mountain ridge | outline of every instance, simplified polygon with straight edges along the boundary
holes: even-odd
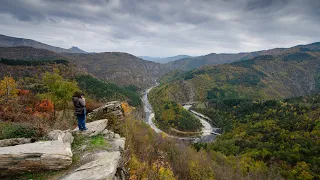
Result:
[[[140,88],[146,88],[154,84],[156,79],[168,72],[168,70],[162,65],[158,63],[143,60],[133,55],[127,53],[115,52],[93,53],[81,54],[83,53],[69,53],[59,54],[48,50],[42,49],[32,48],[34,47],[18,46],[20,47],[0,47],[0,58],[4,58],[8,60],[36,61],[59,60],[66,60],[77,66],[78,70],[87,73],[88,73],[99,79],[104,80],[124,86],[134,85]],[[2,70],[0,66],[0,73]]]
[[[53,46],[40,42],[30,39],[20,38],[8,36],[0,34],[0,46],[5,47],[11,47],[26,46],[35,48],[40,49],[44,49],[55,52],[56,53],[87,53],[87,52],[82,50],[77,47],[73,46],[71,48],[67,49],[59,47]]]
[[[162,77],[160,81],[162,85],[157,89],[159,98],[170,99],[177,102],[182,103],[193,101],[197,101],[204,102],[209,101],[215,98],[232,98],[266,99],[283,98],[290,98],[315,93],[320,91],[320,46],[317,44],[310,45],[291,49],[279,55],[261,55],[248,60],[244,60],[233,62],[229,64],[212,65],[202,66],[189,71],[174,71]]]
[[[262,55],[280,55],[284,53],[289,53],[293,51],[298,51],[302,48],[306,48],[310,50],[319,50],[320,48],[320,42],[314,42],[314,43],[303,45],[298,45],[288,48],[276,48],[270,49],[251,52],[229,53],[210,53],[202,56],[185,58],[170,62],[166,63],[165,66],[170,69],[173,70],[191,70],[205,65],[224,64],[231,63],[237,61],[252,59],[253,58]]]
[[[158,57],[143,56],[139,56],[139,58],[146,60],[155,62],[164,64],[165,63],[166,63],[177,60],[185,58],[192,57],[188,55],[175,55],[177,56],[163,57],[164,58]]]

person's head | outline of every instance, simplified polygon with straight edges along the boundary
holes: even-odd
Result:
[[[74,92],[73,98],[74,97],[82,98],[80,97],[83,96],[83,93],[82,93],[78,91]]]

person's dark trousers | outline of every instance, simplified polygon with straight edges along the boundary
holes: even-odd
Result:
[[[79,130],[87,130],[85,123],[86,123],[86,115],[84,110],[84,114],[80,115],[77,116],[78,120],[78,126]]]

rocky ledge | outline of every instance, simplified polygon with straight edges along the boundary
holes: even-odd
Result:
[[[0,168],[1,170],[0,175],[5,175],[26,172],[45,170],[57,170],[65,168],[69,166],[72,162],[72,153],[71,148],[72,138],[67,141],[58,138],[51,141],[41,141],[13,146],[1,147],[0,150]],[[69,137],[72,137],[71,133],[67,133]]]
[[[67,168],[72,164],[73,151],[81,151],[81,156],[79,162],[57,177],[57,179],[61,179],[70,180],[75,179],[79,180],[84,179],[96,180],[105,179],[116,179],[115,176],[121,157],[121,153],[125,146],[125,138],[121,138],[120,135],[106,129],[108,121],[107,119],[103,119],[87,123],[88,131],[79,131],[78,129],[62,131],[58,130],[51,131],[46,137],[47,141],[41,141],[35,142],[31,139],[9,139],[0,141],[1,146],[6,146],[4,147],[0,147],[0,177],[26,172],[32,172],[48,170],[59,170]],[[80,149],[71,149],[71,145],[74,140],[74,137],[82,137],[86,138],[88,143],[89,141],[97,136],[102,137],[106,143],[105,147],[92,151],[88,146],[90,145],[84,143]],[[116,105],[111,108],[119,113],[121,106]],[[106,106],[94,112],[100,112],[106,110]],[[118,177],[119,179],[123,179],[125,177]],[[108,110],[108,113],[113,112]]]

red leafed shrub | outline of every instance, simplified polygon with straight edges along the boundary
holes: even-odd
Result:
[[[41,112],[53,112],[54,108],[54,107],[53,103],[49,100],[42,100],[42,101],[37,103],[35,106],[34,111]]]
[[[32,114],[33,110],[32,107],[26,107],[24,112],[28,114]]]
[[[30,91],[28,90],[23,90],[21,89],[18,91],[18,95],[21,96],[29,95],[30,93]]]

